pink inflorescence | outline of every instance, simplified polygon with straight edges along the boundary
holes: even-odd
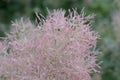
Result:
[[[91,80],[91,78],[90,74],[93,72],[97,72],[96,68],[100,66],[96,63],[96,55],[99,51],[95,50],[96,42],[99,37],[97,33],[96,32],[91,30],[91,24],[90,22],[93,17],[92,15],[86,16],[84,12],[80,14],[78,14],[76,10],[70,11],[69,10],[69,14],[66,18],[65,14],[66,14],[65,10],[59,9],[58,10],[48,11],[48,14],[43,22],[43,24],[36,26],[28,19],[23,19],[18,20],[13,23],[13,27],[11,31],[0,43],[0,80]]]

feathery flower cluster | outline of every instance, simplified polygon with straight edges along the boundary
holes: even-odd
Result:
[[[86,16],[84,12],[80,13],[82,14],[78,14],[76,10],[70,11],[68,16],[66,18],[65,15],[66,14],[65,10],[60,9],[58,10],[48,11],[48,14],[45,21],[43,21],[43,24],[36,26],[28,19],[22,19],[17,21],[12,24],[14,28],[12,29],[10,34],[7,34],[7,38],[6,36],[0,43],[0,79],[3,80],[91,80],[90,73],[98,71],[95,68],[100,66],[96,63],[96,54],[99,52],[95,50],[96,42],[99,37],[97,33],[91,30],[91,26],[90,19],[94,16],[88,15],[90,16]]]

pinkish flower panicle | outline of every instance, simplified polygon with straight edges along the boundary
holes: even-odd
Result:
[[[37,26],[35,26],[32,22],[27,19],[26,20],[22,19],[13,23],[14,28],[12,29],[11,34],[6,34],[8,35],[5,40],[2,41],[4,42],[0,42],[0,49],[2,49],[1,44],[6,43],[7,48],[5,48],[7,55],[3,57],[4,56],[0,56],[0,60],[4,61],[0,63],[0,79],[13,80],[91,80],[90,72],[97,72],[96,67],[100,67],[99,66],[96,62],[96,56],[95,56],[98,51],[95,48],[98,37],[99,38],[98,34],[94,31],[91,30],[91,23],[86,23],[86,21],[89,21],[92,16],[87,16],[83,13],[79,14],[76,10],[70,11],[68,16],[67,17],[65,16],[66,12],[65,10],[59,9],[57,10],[49,11],[48,15],[46,16],[46,20],[41,25]]]

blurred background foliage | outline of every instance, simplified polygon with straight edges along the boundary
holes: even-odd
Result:
[[[94,29],[99,32],[100,36],[101,36],[97,46],[102,53],[99,58],[99,59],[103,61],[103,63],[101,64],[102,70],[101,68],[101,73],[98,74],[100,75],[96,75],[95,73],[94,80],[120,80],[120,30],[120,0],[0,0],[0,37],[5,36],[5,32],[9,32],[10,28],[11,21],[15,21],[13,20],[18,19],[21,17],[30,17],[30,19],[34,21],[35,15],[34,17],[34,12],[37,11],[41,12],[44,16],[45,16],[47,12],[47,8],[51,10],[54,9],[62,8],[68,10],[68,9],[77,8],[78,10],[79,13],[84,6],[85,8],[85,12],[88,14],[92,14],[92,13],[96,14],[93,25],[93,29]]]

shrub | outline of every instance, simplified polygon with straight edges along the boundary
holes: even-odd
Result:
[[[59,10],[48,11],[48,14],[42,24],[35,26],[29,19],[25,19],[21,18],[21,19],[16,21],[12,24],[13,26],[12,30],[11,31],[0,43],[0,79],[5,80],[89,80],[91,79],[90,74],[90,73],[97,72],[96,67],[100,67],[99,66],[96,61],[96,55],[98,52],[95,48],[98,37],[99,38],[98,34],[94,31],[91,30],[91,19],[94,17],[91,15],[86,16],[84,12],[82,11],[79,15],[75,9],[73,11],[69,11],[69,15],[66,17],[65,15],[66,11],[61,9],[57,9]]]

